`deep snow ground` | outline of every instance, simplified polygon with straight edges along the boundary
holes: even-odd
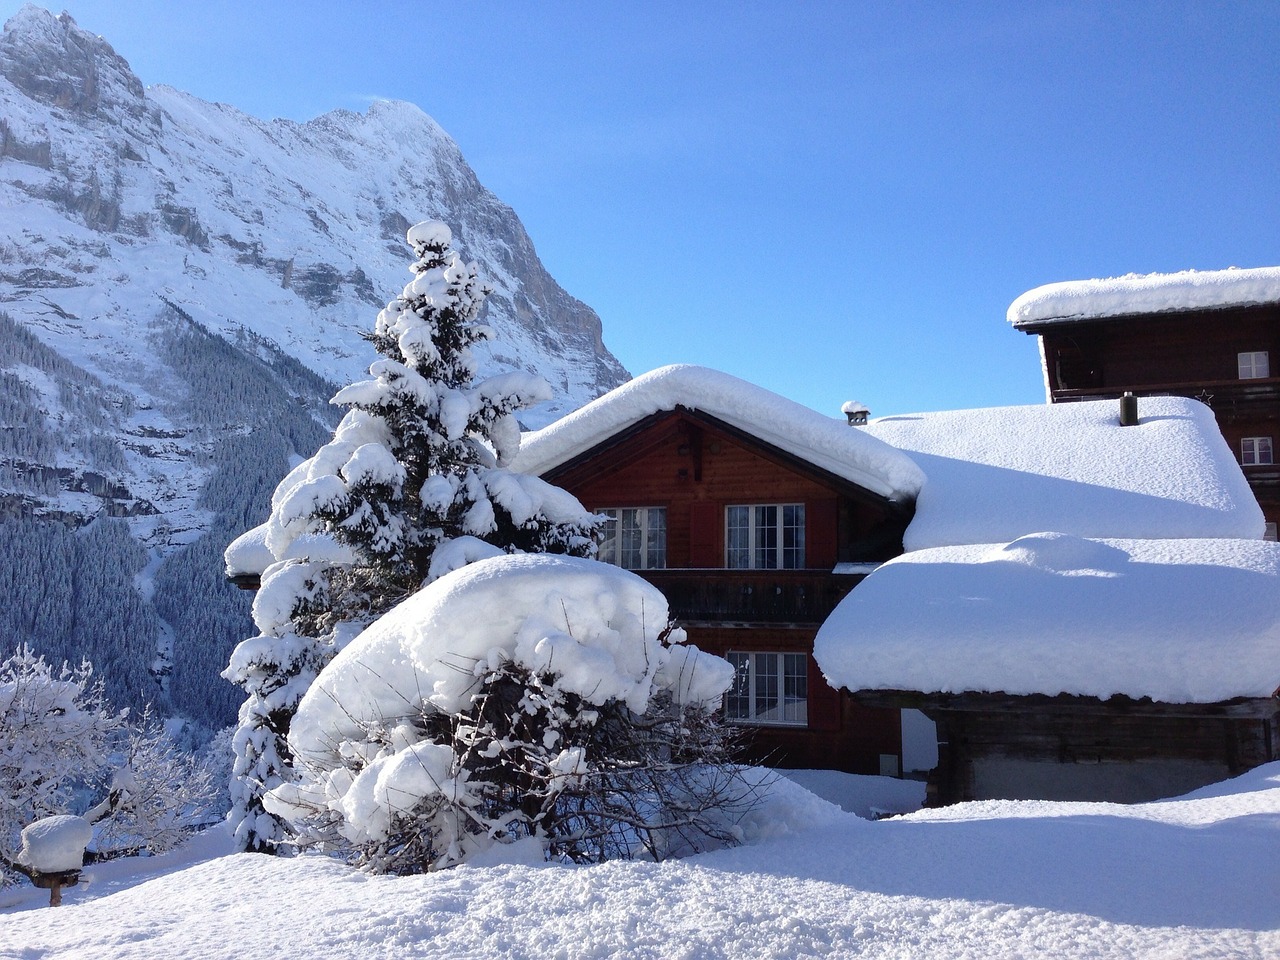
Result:
[[[370,877],[316,856],[293,859],[216,855],[223,838],[209,833],[175,856],[93,867],[89,885],[68,890],[62,909],[35,909],[43,892],[0,893],[0,958],[313,958],[326,957],[664,958],[925,957],[931,958],[1070,957],[1270,958],[1280,956],[1280,764],[1271,764],[1235,780],[1174,800],[1134,805],[987,801],[869,823],[783,780],[756,817],[746,846],[665,863],[620,862],[581,868],[510,863],[408,878]],[[834,778],[817,776],[818,788],[849,806],[885,806],[884,786],[874,778]]]

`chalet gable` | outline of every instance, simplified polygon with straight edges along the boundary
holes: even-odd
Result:
[[[667,469],[677,481],[696,489],[708,476],[708,468],[715,459],[736,448],[742,454],[764,461],[803,480],[865,504],[887,508],[892,513],[906,513],[906,504],[868,489],[843,476],[703,411],[677,405],[674,410],[651,414],[566,461],[544,471],[540,476],[556,485],[576,490],[596,481],[627,472],[637,467],[648,477],[654,473],[653,459],[674,443],[678,462]],[[767,488],[744,487],[738,497],[771,497]]]
[[[769,391],[720,372],[694,366],[679,365],[660,368],[631,381],[542,430],[524,436],[513,469],[543,476],[592,452],[600,452],[640,427],[648,418],[680,409],[720,429],[750,440],[772,456],[902,505],[914,500],[924,481],[923,472],[908,456],[877,439]]]

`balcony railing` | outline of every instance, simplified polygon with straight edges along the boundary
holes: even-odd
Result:
[[[672,618],[685,623],[710,622],[788,623],[817,624],[823,622],[839,601],[863,577],[859,576],[834,576],[829,570],[738,570],[716,569],[670,569],[636,571],[661,591],[667,598]]]
[[[1187,381],[1160,383],[1144,383],[1082,388],[1053,388],[1053,396],[1057,401],[1118,398],[1125,390],[1131,390],[1140,396],[1166,394],[1208,399],[1211,407],[1223,403],[1233,405],[1272,404],[1280,402],[1280,378],[1269,378]]]

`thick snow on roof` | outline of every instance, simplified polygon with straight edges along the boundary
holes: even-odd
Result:
[[[541,474],[569,460],[650,415],[683,407],[704,412],[870,491],[895,500],[911,500],[924,478],[913,461],[875,438],[774,393],[724,373],[691,365],[674,365],[653,370],[608,393],[538,432],[525,435],[512,468],[526,473]]]
[[[1209,703],[1237,697],[1269,697],[1280,687],[1280,544],[1255,540],[1090,540],[1058,534],[1035,534],[1006,544],[939,548],[905,554],[881,566],[845,598],[822,627],[815,641],[815,658],[831,683],[851,689],[892,689],[952,693],[970,691],[1026,694],[1148,697],[1170,703]]]
[[[879,418],[862,430],[911,454],[927,476],[903,542],[907,550],[971,543],[1006,542],[1032,532],[1052,530],[1088,537],[1171,538],[1262,537],[1264,518],[1208,407],[1194,400],[1174,397],[1139,398],[1139,425],[1120,427],[1116,400],[968,410]]]
[[[1233,268],[1215,271],[1185,271],[1169,274],[1130,274],[1115,278],[1060,282],[1037,287],[1019,296],[1008,309],[1007,320],[1016,327],[1035,323],[1242,306],[1280,302],[1280,266],[1247,269]]]

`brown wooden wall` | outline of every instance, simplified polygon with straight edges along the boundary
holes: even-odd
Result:
[[[1094,388],[1139,389],[1165,385],[1238,380],[1237,353],[1262,350],[1270,351],[1273,375],[1280,360],[1280,308],[1270,307],[1048,324],[1038,329],[1044,340],[1053,391]]]
[[[812,657],[815,628],[732,628],[701,625],[688,627],[689,640],[701,649],[722,656],[730,651],[795,652],[809,653],[808,702],[808,727],[746,726],[745,759],[785,769],[829,769],[862,774],[880,774],[880,755],[902,756],[901,715],[898,709],[865,707],[854,702],[846,692],[833,689],[826,682]]]
[[[723,426],[682,410],[659,416],[544,476],[570,491],[589,509],[653,506],[667,509],[667,570],[639,571],[665,593],[695,645],[719,656],[731,651],[798,652],[809,656],[807,727],[744,725],[746,759],[778,767],[832,769],[868,774],[880,773],[880,755],[902,756],[900,710],[864,708],[826,683],[811,656],[816,629],[859,577],[833,575],[832,568],[839,561],[887,559],[901,552],[901,533],[908,519],[878,498]],[[806,571],[725,571],[725,508],[728,504],[803,503],[806,509]],[[762,600],[780,601],[777,611]]]
[[[1028,702],[1018,710],[925,710],[938,725],[940,762],[931,779],[931,802],[937,805],[993,798],[975,784],[975,768],[987,760],[1018,760],[1057,767],[1069,777],[1072,770],[1080,771],[1079,784],[1084,791],[1071,798],[1132,802],[1153,800],[1162,796],[1155,771],[1161,765],[1185,764],[1184,776],[1200,774],[1202,779],[1182,785],[1187,790],[1239,774],[1277,758],[1275,710],[1270,717],[1230,716],[1215,705],[1203,705],[1201,715],[1173,716],[1126,713],[1124,709],[1092,701],[1063,706],[1045,698],[1022,698]],[[1088,794],[1089,774],[1095,778],[1106,765],[1133,778],[1133,771],[1152,770],[1152,793],[1143,796],[1141,778],[1125,787],[1129,795]],[[1093,784],[1094,790],[1106,785],[1103,781]],[[1194,713],[1195,705],[1180,707]]]

